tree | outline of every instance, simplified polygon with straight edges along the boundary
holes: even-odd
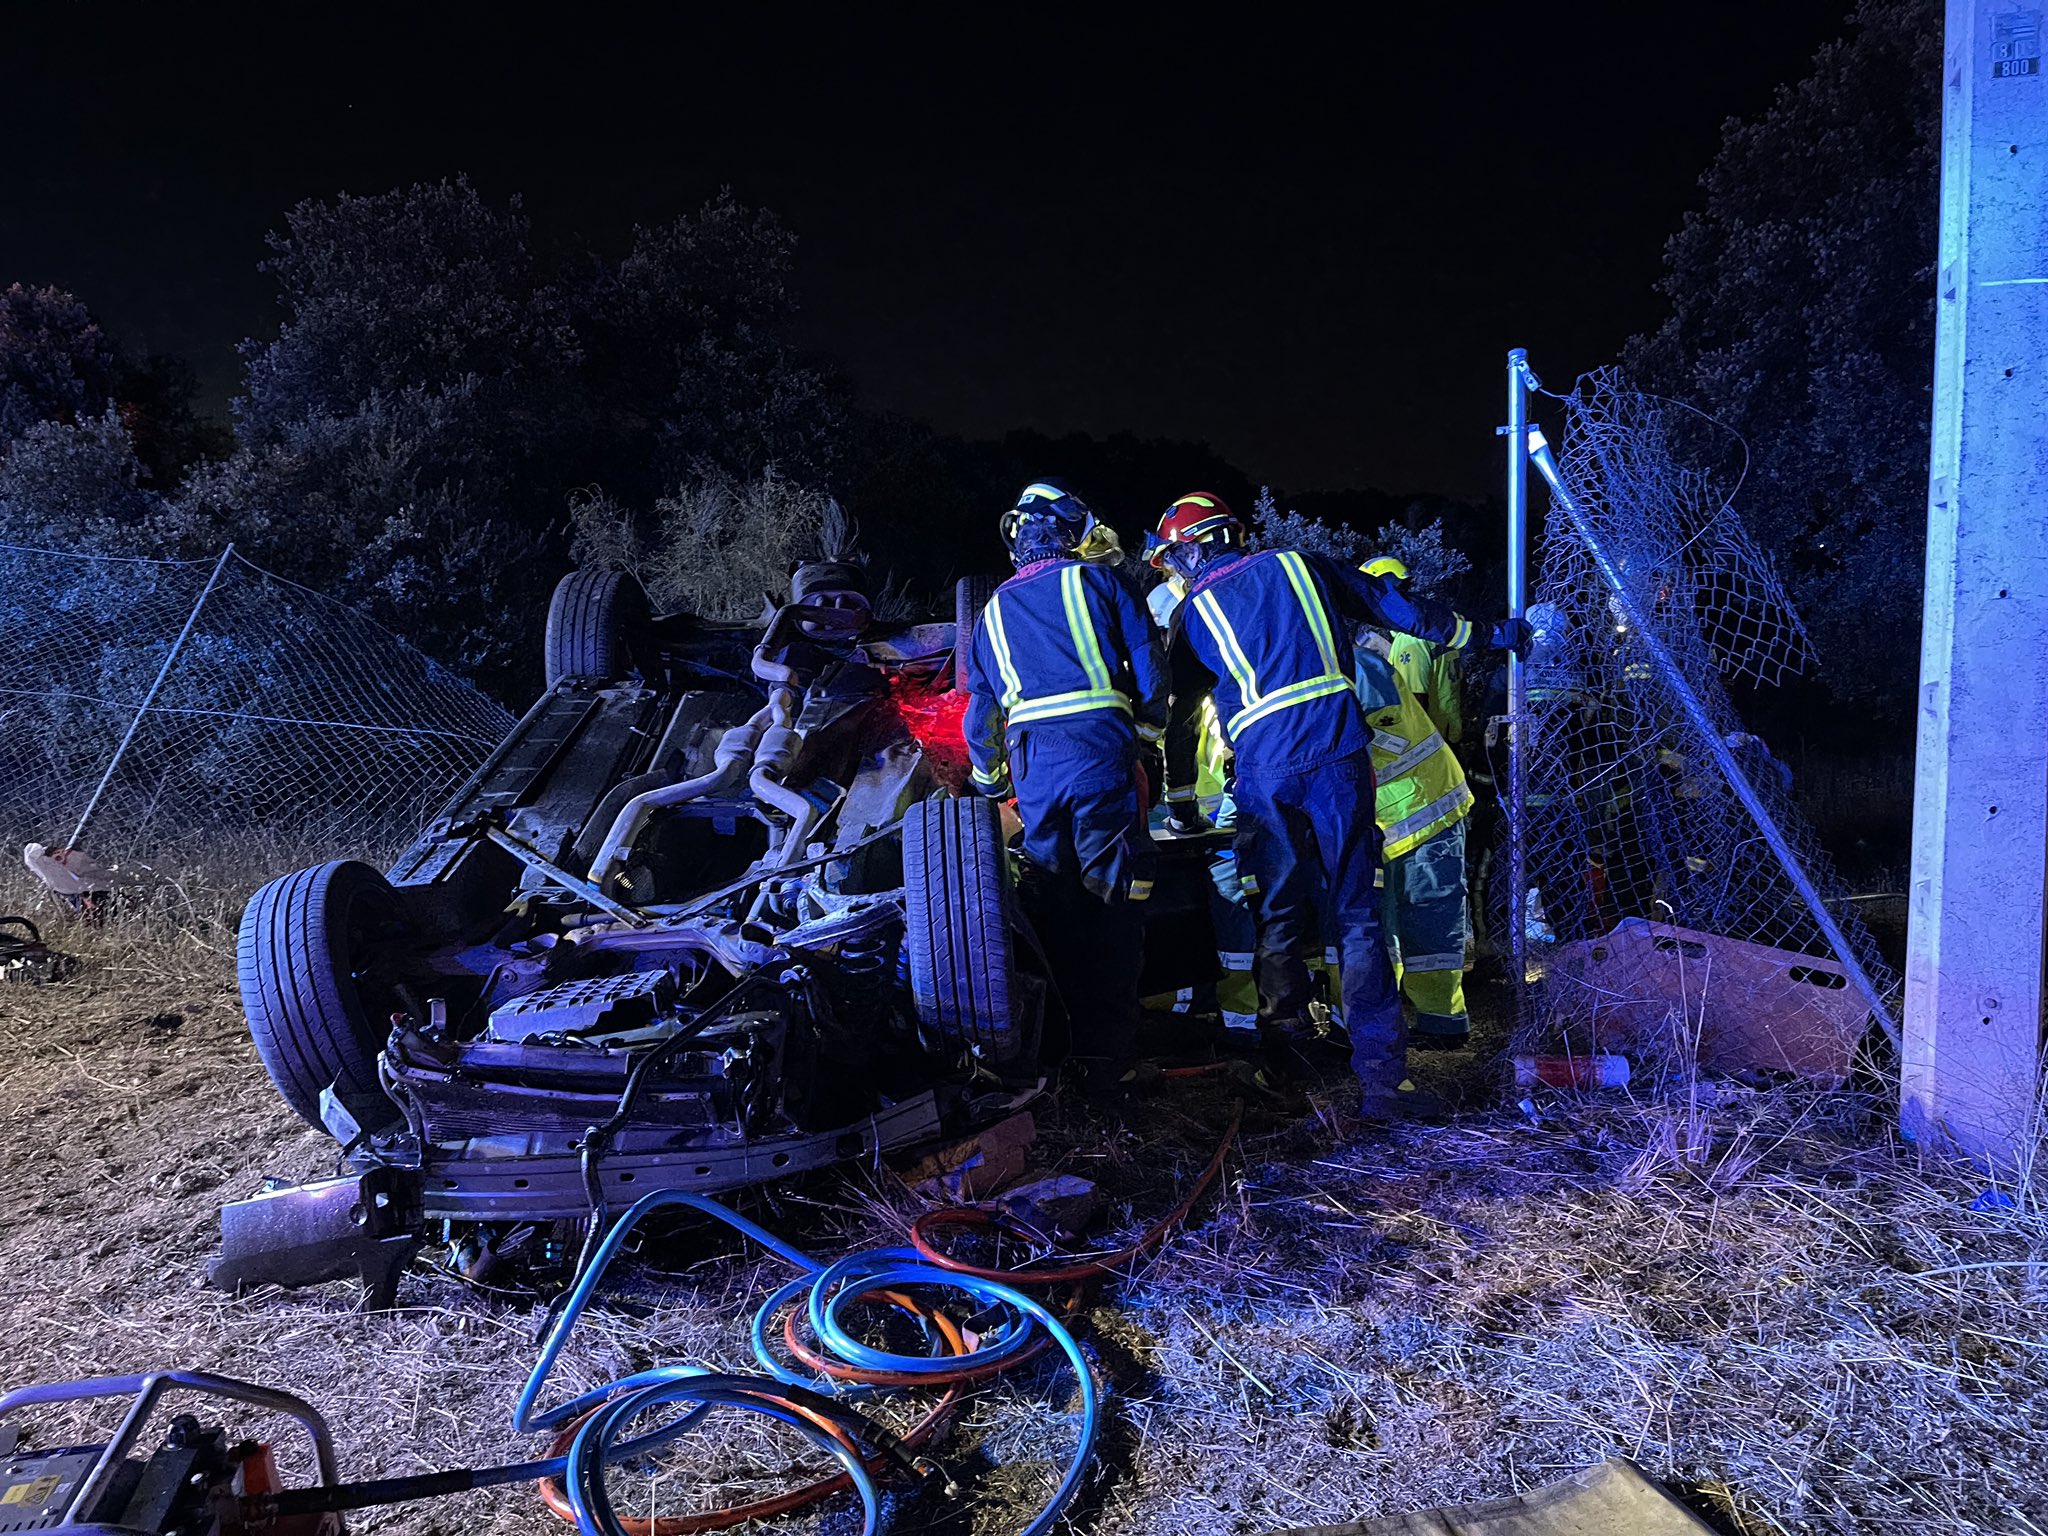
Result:
[[[17,283],[0,295],[0,463],[7,458],[11,446],[39,422],[86,429],[88,437],[105,438],[95,423],[110,407],[117,408],[127,442],[113,457],[124,462],[131,453],[139,466],[142,483],[164,492],[175,488],[190,465],[229,452],[232,440],[218,425],[203,418],[196,408],[197,387],[191,368],[180,359],[162,356],[136,358],[113,343],[76,296],[52,286],[33,290]],[[40,451],[47,453],[59,439],[45,439]]]
[[[1807,78],[1781,89],[1762,117],[1727,124],[1721,149],[1700,183],[1706,198],[1666,246],[1663,283],[1672,313],[1656,332],[1631,341],[1626,364],[1637,382],[1693,403],[1742,436],[1751,468],[1740,500],[1747,519],[1779,553],[1821,655],[1825,679],[1837,693],[1894,715],[1907,709],[1918,651],[1919,575],[1925,522],[1939,162],[1941,14],[1934,0],[1858,0],[1847,37],[1821,49]]]
[[[5,456],[11,443],[39,421],[73,423],[100,415],[114,396],[118,360],[113,346],[80,300],[56,287],[28,288],[17,282],[0,294],[0,456]]]
[[[516,197],[503,209],[489,206],[464,178],[380,194],[303,201],[287,214],[286,231],[266,237],[272,254],[260,267],[276,279],[287,317],[274,341],[241,345],[248,364],[244,392],[233,407],[242,446],[265,448],[313,415],[347,418],[372,396],[414,386],[433,393],[481,387],[507,405],[538,377],[557,374],[579,360],[576,339],[549,294],[542,293],[529,246],[529,228]]]
[[[803,481],[818,481],[838,464],[837,442],[846,417],[834,383],[799,356],[784,334],[798,307],[790,279],[796,238],[771,212],[742,205],[727,191],[697,211],[656,227],[635,227],[630,253],[616,263],[593,261],[586,280],[567,291],[592,399],[612,451],[652,473],[660,488],[709,469],[745,479],[760,476],[770,464]]]
[[[491,442],[505,427],[488,390],[471,376],[440,390],[421,383],[369,396],[345,415],[318,411],[273,423],[267,441],[192,475],[178,506],[189,525],[216,528],[259,564],[362,608],[443,662],[505,689],[522,676],[534,648],[524,628],[504,622],[507,613],[531,613],[544,603],[549,574],[540,568],[540,536],[530,525],[499,514],[516,492],[511,474],[519,466]]]
[[[780,335],[795,305],[787,286],[790,237],[772,217],[724,198],[655,230],[640,229],[622,260],[581,252],[552,270],[537,260],[518,200],[496,207],[460,179],[297,206],[269,245],[286,317],[273,342],[244,344],[249,378],[235,409],[240,448],[232,460],[196,478],[182,501],[197,517],[233,527],[254,559],[364,607],[434,655],[508,694],[525,691],[538,653],[527,627],[504,619],[543,605],[570,492],[594,481],[638,504],[693,474],[755,474],[782,455],[809,474],[828,465],[836,404],[829,382],[803,364]]]

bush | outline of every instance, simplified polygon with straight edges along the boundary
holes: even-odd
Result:
[[[795,564],[807,559],[852,557],[856,530],[832,497],[789,480],[772,467],[745,481],[718,469],[704,472],[655,502],[644,531],[632,513],[600,492],[583,492],[572,507],[573,556],[578,566],[628,569],[641,580],[657,609],[681,609],[712,619],[750,620],[787,594],[789,573]]]
[[[116,407],[73,424],[53,419],[29,424],[0,463],[0,541],[93,553],[156,553],[179,542],[166,500],[143,485],[144,471]]]
[[[1279,508],[1268,487],[1261,487],[1254,505],[1253,538],[1256,547],[1297,549],[1355,567],[1376,556],[1387,555],[1400,559],[1409,571],[1409,589],[1419,595],[1447,600],[1450,588],[1472,565],[1465,553],[1447,543],[1441,518],[1416,531],[1396,523],[1385,524],[1370,538],[1357,530]]]

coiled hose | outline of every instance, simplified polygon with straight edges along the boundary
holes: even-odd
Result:
[[[944,1429],[962,1385],[1010,1368],[1052,1346],[1064,1355],[1080,1387],[1081,1415],[1077,1439],[1058,1487],[1018,1536],[1041,1536],[1050,1531],[1081,1485],[1099,1430],[1100,1397],[1086,1359],[1062,1317],[1020,1287],[1066,1288],[1068,1318],[1077,1309],[1082,1285],[1115,1272],[1168,1235],[1215,1180],[1239,1127],[1235,1117],[1212,1159],[1175,1208],[1125,1250],[1083,1261],[1008,1271],[974,1267],[944,1252],[936,1234],[963,1227],[1002,1231],[1050,1248],[1048,1239],[1006,1216],[976,1208],[928,1213],[913,1224],[911,1248],[881,1248],[824,1263],[714,1200],[680,1191],[654,1191],[627,1210],[585,1264],[547,1335],[515,1409],[515,1428],[531,1432],[555,1430],[562,1471],[541,1481],[543,1501],[587,1536],[691,1536],[789,1512],[851,1487],[864,1507],[863,1536],[881,1536],[884,1512],[874,1474],[888,1460],[922,1472],[912,1453]],[[688,1209],[722,1222],[797,1268],[800,1274],[771,1293],[754,1314],[750,1339],[761,1376],[731,1375],[680,1365],[641,1372],[544,1410],[537,1405],[562,1351],[626,1237],[647,1214],[670,1206]],[[698,1515],[624,1519],[616,1513],[606,1487],[607,1464],[686,1434],[717,1406],[758,1413],[792,1426],[840,1465],[840,1474],[780,1494]],[[946,1387],[941,1401],[901,1438],[888,1433],[842,1400],[866,1390],[905,1386]],[[866,1344],[844,1320],[848,1307],[882,1299],[920,1320],[930,1352],[907,1354]],[[912,1288],[964,1296],[978,1316],[972,1342],[941,1310],[906,1293]],[[632,1440],[620,1438],[630,1421],[659,1408],[688,1404],[676,1421]],[[770,1341],[779,1330],[787,1354],[813,1374],[807,1377],[778,1356]],[[806,1343],[799,1317],[817,1344]]]

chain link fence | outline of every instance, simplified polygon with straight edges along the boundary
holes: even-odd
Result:
[[[1704,1052],[1799,1070],[1825,1058],[1834,1076],[1870,1017],[1889,1025],[1892,976],[1824,852],[1791,803],[1791,772],[1739,718],[1729,688],[1770,688],[1811,668],[1814,651],[1774,569],[1733,510],[1742,463],[1696,419],[1600,373],[1567,398],[1561,452],[1537,446],[1533,461],[1552,493],[1536,548],[1529,618],[1536,635],[1526,665],[1524,934],[1535,1005],[1528,1016],[1565,1043],[1599,1048],[1675,1022]],[[1505,881],[1491,892],[1496,922],[1506,922]]]
[[[510,729],[513,717],[475,688],[344,604],[271,575],[229,550],[216,560],[185,562],[116,559],[0,544],[0,778],[0,831],[13,845],[87,843],[100,861],[205,868],[255,834],[272,847],[372,855],[403,840],[481,763]]]

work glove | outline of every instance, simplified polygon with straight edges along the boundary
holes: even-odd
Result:
[[[1201,813],[1198,805],[1192,802],[1175,802],[1169,805],[1166,822],[1167,829],[1177,836],[1196,836],[1205,834],[1211,829],[1208,821]]]
[[[1237,907],[1247,907],[1249,898],[1233,847],[1209,859],[1208,871],[1215,890],[1222,899]]]
[[[1495,623],[1490,633],[1490,644],[1493,649],[1520,653],[1528,648],[1533,638],[1533,630],[1525,618],[1509,617]]]

